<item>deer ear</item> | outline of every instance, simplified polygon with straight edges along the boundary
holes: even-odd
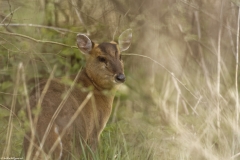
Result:
[[[119,47],[121,52],[126,50],[130,47],[132,36],[132,29],[128,29],[123,32],[121,34],[118,39]]]
[[[89,54],[89,53],[92,49],[92,42],[86,35],[82,34],[77,34],[77,45],[81,52],[83,52],[85,54]]]

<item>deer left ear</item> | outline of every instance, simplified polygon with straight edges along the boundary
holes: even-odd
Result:
[[[132,29],[128,29],[123,32],[121,34],[118,39],[119,47],[121,52],[126,50],[130,47],[132,38]]]
[[[80,50],[85,54],[90,54],[88,53],[92,50],[93,44],[92,46],[92,42],[86,35],[82,34],[78,34],[77,37],[77,45]]]

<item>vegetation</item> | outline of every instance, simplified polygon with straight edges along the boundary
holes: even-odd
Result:
[[[125,64],[126,83],[122,85],[116,96],[112,115],[101,137],[101,141],[98,153],[94,155],[95,159],[122,159],[137,160],[141,159],[186,160],[207,160],[232,159],[236,160],[240,158],[239,93],[239,48],[240,2],[236,0],[213,0],[209,1],[191,0],[152,0],[148,1],[140,0],[70,0],[66,1],[50,0],[23,0],[19,1],[1,0],[0,5],[0,95],[0,151],[1,157],[24,157],[22,143],[25,131],[28,127],[25,112],[30,91],[41,79],[47,79],[53,71],[55,77],[67,77],[77,73],[84,64],[84,59],[77,47],[75,41],[77,33],[85,33],[92,39],[98,42],[114,40],[124,29],[133,28],[133,41],[129,50],[122,55]]]

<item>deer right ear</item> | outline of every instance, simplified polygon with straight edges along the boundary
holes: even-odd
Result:
[[[89,54],[90,50],[91,52],[93,45],[92,47],[92,42],[86,35],[82,34],[77,34],[77,45],[81,52],[83,52],[85,54]]]
[[[119,47],[121,52],[127,50],[130,46],[132,38],[132,29],[128,29],[123,32],[121,34],[118,39]]]

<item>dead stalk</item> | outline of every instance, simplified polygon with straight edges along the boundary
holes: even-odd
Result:
[[[177,95],[176,106],[176,116],[175,114],[176,120],[176,124],[178,128],[178,117],[179,107],[179,103],[181,95],[181,91],[179,86],[175,78],[172,76],[172,79],[174,83],[175,87],[177,91]]]
[[[236,45],[236,62],[235,77],[235,83],[236,99],[236,119],[237,135],[238,133],[238,129],[239,129],[238,125],[239,119],[239,100],[238,85],[238,60],[239,54],[238,56],[239,48],[239,33],[240,17],[240,8],[239,6],[238,19],[237,30]]]
[[[6,139],[6,146],[5,144],[4,150],[2,154],[2,157],[10,157],[11,147],[12,134],[13,128],[13,118],[12,114],[9,114],[8,126],[7,130]],[[15,107],[17,99],[17,94],[19,86],[20,76],[20,72],[22,68],[23,63],[19,63],[18,67],[17,78],[16,76],[15,86],[14,88],[12,101],[11,106],[11,113],[14,113],[15,111]]]
[[[111,123],[115,123],[117,115],[117,113],[120,103],[120,99],[118,96],[117,99],[116,105],[114,110],[113,114],[112,118],[113,116]]]
[[[221,74],[221,44],[222,28],[222,16],[223,4],[223,0],[221,2],[220,16],[219,19],[220,23],[218,35],[218,39],[217,56],[217,122],[218,134],[218,138],[220,138],[220,96],[221,98],[220,93],[220,92],[221,76],[220,78]]]
[[[53,115],[48,125],[44,135],[40,144],[40,149],[41,151],[43,147],[49,133],[57,116],[60,112],[64,105],[71,93],[81,72],[81,69],[80,69],[72,84],[64,97],[62,101]],[[38,151],[35,155],[35,157],[38,157],[39,156],[39,152]]]
[[[92,91],[91,93],[90,91],[84,100],[78,108],[77,110],[71,118],[70,120],[65,127],[61,133],[60,137],[63,137],[67,130],[72,124],[74,121],[78,116],[83,108],[87,103],[93,95]],[[56,140],[53,146],[52,146],[49,152],[49,155],[51,155],[54,150],[57,146],[59,142],[57,141]]]
[[[202,47],[200,42],[201,42],[202,35],[201,30],[201,26],[199,18],[199,11],[195,11],[194,14],[195,19],[197,24],[197,28],[198,40],[199,44],[198,42],[198,51],[200,55],[201,66],[204,74],[204,77],[210,92],[211,92],[212,96],[214,94],[211,88],[212,88],[212,84],[210,83],[211,81],[210,82],[208,67],[207,69],[206,63],[204,59],[204,56]]]
[[[28,139],[32,139],[30,141],[30,145],[28,149],[27,156],[26,154],[26,159],[30,159],[31,155],[31,151],[34,145],[35,145],[34,143],[35,135],[34,137],[35,133],[35,127],[33,126],[36,126],[38,120],[38,116],[36,115],[33,121],[32,116],[31,107],[29,103],[29,99],[26,95],[27,102],[28,100],[27,110],[28,116],[30,123],[31,134],[31,138]],[[53,69],[43,90],[38,100],[37,106],[35,107],[39,108],[41,105],[43,99],[49,87],[51,80],[53,79],[56,68],[56,64],[53,68]]]

